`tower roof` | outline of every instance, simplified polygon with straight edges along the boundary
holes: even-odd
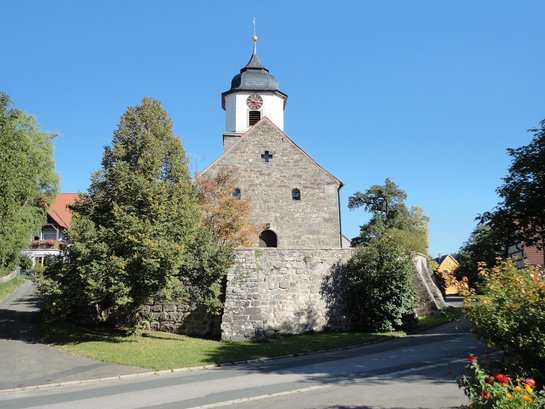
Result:
[[[268,91],[277,93],[286,100],[287,95],[278,90],[278,80],[270,74],[268,69],[263,66],[257,55],[256,48],[257,37],[254,34],[253,39],[253,52],[251,57],[247,64],[242,68],[238,74],[234,76],[231,82],[231,87],[229,90],[222,93],[222,106],[225,110],[225,96],[238,91]]]
[[[229,91],[243,90],[278,91],[278,80],[270,74],[268,69],[263,66],[256,53],[253,53],[248,63],[240,71],[240,73],[234,76],[231,82],[231,87]]]

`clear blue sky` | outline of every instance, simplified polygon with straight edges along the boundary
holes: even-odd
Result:
[[[320,163],[346,183],[341,193],[344,234],[353,238],[367,217],[362,211],[349,212],[346,207],[348,196],[390,177],[408,193],[408,204],[421,206],[430,218],[430,254],[455,252],[472,231],[476,214],[489,210],[498,202],[495,191],[510,164],[505,149],[526,144],[532,139],[528,130],[545,118],[545,1],[496,1],[307,1],[241,2],[213,1],[200,2],[164,1],[53,1],[2,0],[0,6],[2,48],[0,52],[0,90],[10,95],[16,107],[35,115],[45,130],[58,133],[55,156],[63,192],[86,191],[91,171],[99,167],[104,145],[109,144],[121,114],[147,94],[161,100],[189,154],[202,158],[191,166],[202,169],[221,153],[225,115],[219,97],[251,55],[252,17],[257,16],[258,53],[263,64],[278,78],[281,90],[289,95],[285,116],[285,132]]]

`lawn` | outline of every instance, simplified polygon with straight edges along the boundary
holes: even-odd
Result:
[[[227,363],[244,360],[310,352],[363,344],[388,338],[393,335],[403,335],[403,333],[385,333],[381,334],[363,333],[314,333],[310,334],[277,336],[264,341],[243,341],[235,342],[208,340],[161,332],[145,331],[138,335],[126,336],[121,332],[57,325],[48,327],[43,341],[59,348],[60,350],[102,361],[151,368],[157,370]]]
[[[143,331],[139,335],[127,336],[121,331],[48,324],[42,325],[43,341],[69,353],[85,356],[96,360],[150,368],[157,370],[228,363],[245,360],[311,352],[336,348],[360,345],[386,339],[393,336],[404,336],[404,332],[388,333],[366,333],[350,332],[340,333],[326,332],[297,335],[278,335],[263,341],[220,341],[194,338],[175,334],[151,331]],[[422,318],[419,323],[419,330],[449,321],[454,318],[451,313],[430,317]]]
[[[453,307],[448,307],[437,314],[419,317],[418,322],[418,330],[424,329],[437,326],[454,320],[460,317],[461,313],[461,309]]]
[[[15,277],[15,278],[8,282],[4,283],[0,283],[0,300],[4,299],[6,297],[18,288],[24,282],[25,278],[19,275]]]

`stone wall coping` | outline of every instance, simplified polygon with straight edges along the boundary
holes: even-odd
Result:
[[[17,275],[17,271],[14,271],[9,274],[5,276],[1,277],[0,278],[0,283],[6,283],[10,281],[16,277]]]

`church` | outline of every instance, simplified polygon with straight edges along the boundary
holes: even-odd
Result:
[[[256,51],[257,36],[253,35],[253,52],[249,61],[232,80],[230,89],[222,93],[221,102],[226,114],[225,129],[223,136],[224,152],[212,163],[201,174],[213,174],[226,165],[238,171],[239,185],[233,194],[238,197],[250,198],[252,206],[252,222],[260,231],[254,246],[307,249],[320,248],[341,248],[343,244],[340,213],[339,192],[343,185],[340,180],[321,166],[313,159],[284,132],[284,112],[288,96],[279,89],[278,81],[260,61]]]
[[[210,177],[223,168],[236,169],[238,185],[233,192],[234,197],[250,199],[252,224],[258,229],[253,246],[236,248],[234,262],[225,279],[223,312],[221,316],[210,317],[199,307],[160,305],[148,306],[143,315],[152,329],[181,332],[188,335],[220,337],[227,340],[263,338],[278,333],[298,333],[313,331],[350,329],[350,324],[342,306],[344,288],[339,278],[354,249],[349,247],[349,241],[342,236],[341,226],[339,192],[343,185],[339,179],[321,166],[284,132],[284,112],[288,96],[279,89],[278,81],[260,61],[256,51],[257,36],[253,36],[253,52],[249,61],[233,78],[229,89],[221,94],[221,102],[226,116],[222,154],[200,173]],[[426,307],[438,308],[440,293],[431,280],[424,255],[415,258],[415,273],[418,277],[417,286]]]
[[[325,279],[335,268],[348,260],[352,253],[348,240],[342,238],[339,193],[343,183],[318,163],[284,132],[284,113],[288,96],[279,89],[278,81],[261,62],[256,52],[257,38],[253,35],[253,50],[250,60],[232,79],[230,88],[221,94],[221,103],[226,116],[223,138],[223,153],[203,171],[202,175],[213,175],[225,166],[237,171],[238,185],[232,195],[250,199],[252,224],[258,229],[253,247],[236,249],[235,263],[226,276],[224,311],[221,320],[221,338],[226,339],[258,338],[279,332],[296,333],[338,326],[325,298],[322,289]]]

